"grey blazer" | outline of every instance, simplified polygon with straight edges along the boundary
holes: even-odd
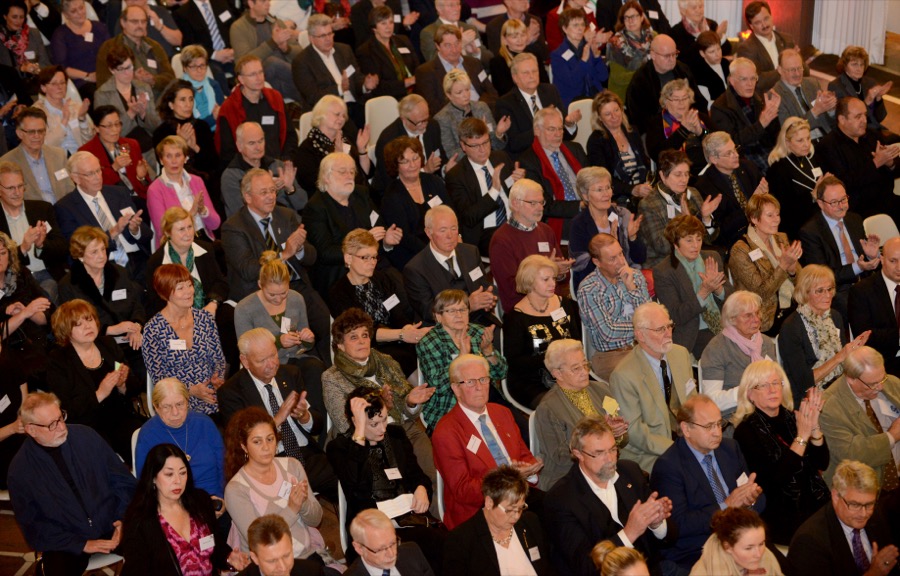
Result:
[[[774,87],[775,92],[781,96],[781,102],[778,113],[779,121],[783,124],[787,118],[794,116],[806,119],[810,124],[812,130],[818,129],[822,133],[814,138],[821,138],[835,127],[835,120],[833,111],[816,116],[811,111],[804,113],[793,88],[787,85],[782,81],[778,81]],[[811,107],[817,96],[819,86],[817,82],[810,78],[803,78],[800,87],[807,103]]]
[[[120,136],[127,137],[136,128],[143,127],[151,136],[161,122],[155,103],[156,99],[151,86],[138,80],[133,80],[133,91],[139,97],[145,93],[149,101],[144,119],[138,117],[132,118],[127,114],[127,107],[123,105],[121,97],[116,87],[114,78],[111,78],[97,87],[94,98],[94,108],[104,105],[113,105],[119,112],[120,120],[123,124]]]
[[[620,457],[636,461],[645,472],[650,473],[658,457],[673,444],[672,435],[676,425],[675,415],[686,399],[696,391],[696,382],[693,377],[690,352],[682,346],[673,344],[666,358],[672,378],[673,391],[670,403],[666,405],[664,393],[646,354],[638,345],[622,360],[610,376],[610,385],[613,397],[618,401],[620,409],[619,413],[629,424],[629,443],[621,450]]]
[[[534,455],[543,459],[544,465],[539,478],[539,488],[546,491],[552,487],[557,481],[568,473],[572,466],[572,457],[568,446],[572,431],[577,424],[584,416],[568,399],[559,386],[554,386],[544,395],[534,413],[535,423],[535,436],[532,440],[532,444],[537,443],[533,451]],[[593,405],[599,414],[603,416],[607,414],[603,407],[603,399],[612,396],[609,385],[605,382],[591,380],[586,390]],[[616,442],[620,449],[628,443],[628,432]]]
[[[75,186],[67,172],[65,178],[57,178],[58,171],[66,169],[66,153],[64,149],[59,147],[44,145],[41,150],[45,162],[53,193],[57,202],[67,194],[74,190]],[[21,145],[0,157],[0,161],[9,161],[15,163],[22,169],[26,188],[24,199],[45,201],[27,160],[25,152]]]

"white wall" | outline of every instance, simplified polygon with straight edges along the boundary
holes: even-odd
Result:
[[[886,21],[886,30],[896,33],[900,33],[900,2],[889,2]]]

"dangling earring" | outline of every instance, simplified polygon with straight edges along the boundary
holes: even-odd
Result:
[[[248,452],[244,452],[245,460],[246,462],[249,458],[249,456]]]

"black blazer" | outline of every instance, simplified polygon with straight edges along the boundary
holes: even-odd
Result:
[[[442,572],[443,576],[458,576],[468,574],[482,576],[500,576],[500,569],[489,527],[483,513],[479,510],[474,516],[450,532],[444,546],[444,563]],[[549,559],[550,550],[544,539],[541,524],[534,513],[526,511],[514,526],[515,534],[529,558],[539,555],[539,560],[532,560],[532,565],[538,576],[549,576],[557,573],[552,566]],[[530,553],[534,548],[538,549],[536,554]]]
[[[676,47],[679,52],[678,59],[689,65],[696,75],[698,63],[702,62],[702,58],[699,54],[699,48],[696,44],[696,39],[685,29],[683,21],[678,21],[671,29],[669,34],[676,43]],[[723,56],[731,56],[732,50],[730,42],[725,42],[721,47]],[[710,18],[705,18],[709,30],[716,31],[718,27],[718,23]],[[723,58],[723,61],[727,64],[727,60]],[[698,77],[698,84],[701,84]]]
[[[356,56],[360,65],[362,77],[368,74],[377,74],[379,78],[378,86],[368,94],[370,98],[387,95],[400,100],[407,95],[407,89],[403,81],[398,80],[392,60],[383,45],[372,36],[356,48]],[[404,48],[409,53],[401,54],[402,61],[411,77],[415,71],[419,63],[419,59],[416,51],[407,36],[396,34],[391,38],[391,42],[402,52]]]
[[[350,18],[355,40],[357,46],[372,38],[373,34],[372,29],[369,24],[368,17],[373,7],[371,0],[361,0],[351,7]],[[402,15],[401,5],[399,0],[387,0],[385,3],[392,11],[396,15]],[[395,34],[403,34],[403,28],[402,24],[395,24],[394,28]]]
[[[432,307],[434,299],[441,291],[452,288],[450,272],[437,261],[429,246],[427,246],[412,259],[403,270],[403,274],[410,303],[418,319],[430,324],[434,322]],[[455,249],[458,266],[461,272],[467,293],[471,293],[480,287],[486,290],[492,285],[482,267],[481,256],[477,247],[460,242]],[[477,280],[472,280],[471,272],[477,268],[483,273]]]
[[[477,246],[483,253],[487,254],[491,237],[496,228],[485,231],[483,223],[485,217],[496,211],[497,204],[488,194],[482,195],[477,175],[467,157],[462,157],[456,165],[446,173],[447,192],[458,218],[463,242]],[[494,150],[490,155],[490,164],[495,167],[503,163],[501,174],[503,191],[508,195],[509,189],[505,183],[514,169],[514,163],[506,152]]]
[[[63,235],[57,222],[53,206],[46,201],[24,200],[23,208],[25,212],[27,222],[29,227],[33,227],[38,221],[44,221],[51,228],[47,235],[38,257],[44,264],[47,270],[55,280],[59,281],[65,274],[69,256],[69,243]],[[0,219],[0,231],[11,237],[6,217]],[[18,256],[20,265],[27,266],[30,262],[30,256],[23,255],[20,250]]]
[[[552,538],[554,546],[553,563],[558,573],[582,576],[594,576],[598,573],[589,555],[595,543],[608,539],[618,546],[624,545],[618,536],[632,509],[639,501],[646,501],[651,492],[648,480],[638,465],[633,461],[620,459],[617,464],[618,478],[615,484],[618,506],[617,514],[622,524],[616,522],[605,504],[593,493],[577,463],[547,492],[547,502],[553,502],[553,506],[547,506],[544,511],[544,524]],[[647,558],[653,574],[660,574],[658,566],[659,558],[655,536],[648,530],[632,544]],[[674,522],[668,522],[665,542],[670,543],[677,541],[677,528]]]
[[[857,276],[850,264],[842,264],[841,251],[821,211],[802,227],[799,234],[803,250],[800,264],[820,264],[831,268],[835,274],[838,291],[847,290],[856,282]],[[863,255],[860,239],[866,237],[862,219],[859,215],[853,212],[847,212],[843,219],[846,232],[857,255]]]
[[[382,201],[382,210],[385,228],[395,225],[403,231],[403,236],[399,245],[387,253],[389,260],[398,270],[402,270],[411,258],[428,245],[429,240],[424,231],[424,213],[430,208],[429,201],[439,197],[441,203],[449,205],[450,199],[447,193],[444,180],[438,175],[423,173],[419,174],[424,200],[423,206],[416,204],[399,178],[395,178],[389,183]]]
[[[843,182],[850,200],[850,208],[864,218],[879,213],[886,213],[898,219],[897,200],[893,193],[894,179],[898,174],[896,170],[886,166],[875,168],[872,157],[881,138],[874,130],[869,129],[856,142],[847,136],[839,129],[835,129],[826,135],[816,146],[816,152],[824,172],[830,172]]]
[[[237,302],[258,289],[259,259],[266,246],[262,230],[245,205],[223,223],[220,230],[222,245],[226,255],[228,273],[229,299]],[[300,224],[300,219],[296,211],[282,206],[276,206],[271,215],[271,225],[276,243],[281,246]],[[304,267],[313,265],[316,261],[317,255],[316,248],[308,240],[303,244],[304,255],[301,260],[299,252],[287,263],[300,276],[300,285],[311,286],[310,279]]]
[[[151,518],[141,518],[126,516],[123,526],[121,553],[125,559],[125,564],[122,569],[121,576],[181,576],[182,572],[155,513]],[[216,534],[217,521],[212,500],[207,492],[195,487],[195,497],[206,502],[200,519],[195,519],[207,525],[213,534]],[[223,539],[216,535],[212,563],[217,570],[227,568],[227,559],[232,550]]]
[[[724,131],[730,134],[732,139],[736,145],[746,148],[755,148],[764,150],[767,154],[774,146],[780,130],[781,124],[776,117],[764,128],[758,120],[765,106],[763,98],[755,94],[752,98],[752,107],[756,120],[751,124],[744,113],[733,89],[727,89],[714,101],[710,110],[711,117],[718,130]]]
[[[375,152],[376,161],[375,172],[372,184],[373,190],[384,191],[390,180],[385,168],[384,149],[388,143],[400,136],[407,136],[407,131],[399,117],[383,130],[376,143]],[[437,150],[442,160],[442,165],[448,160],[447,156],[442,147],[441,130],[439,123],[430,117],[423,134],[425,161]],[[431,116],[439,110],[430,110]]]
[[[854,561],[853,553],[834,510],[833,504],[829,502],[802,524],[791,541],[787,560],[791,569],[788,573],[797,575],[814,574],[821,576],[843,576],[860,573]],[[876,542],[880,548],[892,543],[891,532],[887,521],[882,514],[880,507],[876,507],[875,512],[866,524],[865,529],[870,542]],[[899,572],[896,566],[890,573],[895,575]]]
[[[314,145],[312,138],[307,137],[299,145],[293,156],[294,165],[297,170],[296,181],[306,193],[310,195],[318,190],[317,181],[320,164],[327,154],[322,154]],[[350,144],[349,156],[354,159],[356,171],[355,181],[357,188],[368,189],[367,181],[370,175],[364,172],[359,160],[359,152],[356,145],[356,126],[351,122],[347,122],[342,129],[342,136],[348,140]]]
[[[691,68],[698,86],[704,86],[708,89],[710,97],[709,103],[713,101],[726,91],[727,86],[727,80],[730,75],[730,62],[724,58],[721,61],[725,82],[698,54],[697,61]],[[730,47],[730,43],[725,44]]]
[[[491,80],[499,95],[504,95],[508,93],[516,87],[512,79],[510,65],[501,55],[495,55],[489,60],[488,64]],[[538,66],[539,82],[549,84],[550,81],[546,66]],[[514,57],[517,53],[510,51],[510,55]]]
[[[220,268],[214,253],[214,247],[205,241],[194,241],[208,252],[200,256],[195,256],[194,265],[200,277],[200,282],[203,288],[207,302],[214,300],[221,303],[228,299],[229,291],[228,281]],[[152,279],[154,273],[163,263],[165,252],[168,248],[168,244],[164,244],[151,256],[148,262],[146,278]],[[156,294],[155,290],[149,290],[148,307],[150,317],[161,310],[165,306],[165,302]]]
[[[310,45],[299,53],[292,61],[292,75],[295,84],[301,96],[300,104],[304,111],[310,111],[323,96],[329,94],[339,96],[337,84],[328,70],[320,54]],[[360,73],[360,67],[350,46],[335,42],[334,47],[334,59],[339,70],[343,71],[352,65],[356,72],[349,77],[350,90],[357,102],[364,102],[370,95],[363,93],[364,74]]]
[[[794,240],[798,238],[799,230],[808,220],[816,215],[819,211],[817,204],[812,198],[812,192],[815,186],[816,179],[812,173],[813,167],[821,167],[820,158],[817,154],[809,160],[790,155],[777,161],[770,166],[766,174],[770,193],[777,198],[781,206],[781,221],[779,229],[787,235],[789,239]],[[799,169],[802,163],[803,169]]]
[[[546,204],[544,210],[544,219],[551,218],[571,219],[580,212],[581,204],[580,198],[575,200],[560,200],[556,198],[550,179],[547,174],[543,172],[539,158],[531,147],[520,154],[519,159],[520,167],[525,169],[526,177],[541,184]],[[576,177],[581,168],[588,166],[588,159],[581,145],[576,142],[562,142],[561,147],[569,150],[581,167],[569,166]],[[571,183],[574,189],[576,183],[574,178]],[[560,149],[561,159],[565,157]],[[555,172],[551,176],[558,178]]]
[[[721,194],[722,199],[718,207],[712,214],[719,229],[719,234],[713,244],[728,249],[746,233],[749,222],[735,195],[731,185],[730,178],[711,165],[704,174],[697,181],[697,188],[704,198]],[[739,167],[734,170],[746,199],[751,197],[760,182],[761,177],[755,165],[749,160],[742,158]]]
[[[646,147],[650,157],[658,160],[661,152],[665,150],[684,150],[691,162],[691,174],[696,175],[707,164],[702,148],[702,140],[712,131],[716,130],[709,116],[705,110],[698,110],[698,115],[706,128],[699,136],[681,126],[667,138],[665,134],[663,123],[663,113],[657,114],[647,122]]]
[[[799,313],[795,311],[785,319],[780,330],[778,345],[783,366],[791,385],[793,398],[803,398],[807,389],[815,385],[812,369],[817,361],[816,353],[808,336],[805,325]],[[842,345],[846,345],[848,341],[844,320],[838,310],[831,308],[831,320],[840,331]]]
[[[853,334],[858,335],[867,330],[873,330],[866,345],[877,349],[884,358],[887,371],[892,374],[896,374],[900,361],[896,356],[900,346],[898,342],[898,326],[893,306],[894,294],[889,293],[882,273],[875,273],[853,285],[850,290],[848,305],[849,319]]]
[[[222,384],[218,391],[219,411],[223,423],[227,424],[237,411],[250,407],[256,407],[267,409],[256,387],[248,370],[243,368]],[[300,369],[291,365],[280,365],[274,377],[284,401],[292,391],[302,394],[306,388],[301,375]],[[308,447],[317,452],[322,452],[314,436],[325,429],[325,417],[314,409],[310,408],[310,415],[312,419],[312,428],[308,433],[302,426],[298,427],[310,443]]]
[[[635,73],[627,89],[625,102],[627,114],[632,126],[636,127],[641,133],[645,133],[648,120],[661,111],[659,100],[662,88],[660,79],[651,61],[647,61]],[[672,71],[675,79],[687,79],[695,97],[694,105],[699,110],[708,110],[708,103],[705,97],[700,93],[693,75],[688,66],[681,62],[677,62],[675,67]]]
[[[408,300],[405,287],[399,274],[376,270],[370,281],[388,298],[395,294],[400,302],[389,310],[389,324],[383,325],[376,323],[374,328],[399,328],[414,322],[414,312]],[[330,288],[325,295],[326,300],[331,316],[335,318],[348,309],[354,307],[365,309],[358,299],[355,288],[351,284],[346,274],[340,277]],[[373,343],[374,347],[378,348],[378,343]]]
[[[182,31],[183,37],[181,46],[187,46],[193,44],[200,44],[206,49],[211,61],[213,52],[213,44],[210,32],[203,15],[195,2],[191,1],[183,4],[172,13],[178,28]],[[242,14],[231,7],[226,0],[210,0],[210,4],[215,16],[216,24],[226,48],[230,48],[230,27]]]
[[[614,201],[619,205],[626,206],[632,198],[631,192],[633,185],[623,179],[625,175],[617,144],[614,138],[596,129],[591,133],[587,143],[587,158],[589,166],[599,166],[608,168],[612,176],[613,196]],[[646,153],[644,143],[639,133],[633,129],[625,134],[631,147],[643,166],[645,171],[649,171],[651,166],[650,159]]]
[[[113,262],[107,262],[104,268],[104,291],[102,295],[93,280],[88,274],[80,261],[74,261],[71,270],[59,283],[59,298],[61,303],[77,299],[82,299],[92,303],[97,310],[102,335],[109,326],[125,321],[132,321],[143,325],[148,319],[143,304],[143,287],[132,281],[125,269]],[[124,298],[115,299],[122,294],[121,290],[125,291]]]
[[[511,123],[510,128],[507,132],[507,144],[506,151],[514,158],[529,148],[534,140],[533,123],[533,115],[531,111],[531,103],[526,101],[519,88],[515,87],[497,101],[495,118],[509,116]],[[542,107],[555,106],[565,117],[567,113],[562,104],[558,90],[552,84],[540,83],[537,89],[537,95]],[[576,136],[564,128],[564,140],[571,140]]]
[[[414,91],[426,99],[432,115],[439,111],[447,104],[448,100],[443,89],[443,82],[446,72],[437,55],[431,60],[426,62],[417,67],[415,71],[416,82]],[[481,62],[477,59],[467,55],[462,55],[463,68],[469,77],[473,87],[479,95],[479,100],[487,104],[492,108],[496,102],[498,95]]]

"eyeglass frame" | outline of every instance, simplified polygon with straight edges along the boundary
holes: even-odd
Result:
[[[862,511],[867,512],[871,509],[873,512],[877,502],[877,498],[871,502],[867,503],[851,502],[846,499],[842,494],[838,493],[839,498],[842,500],[849,510],[856,512]]]
[[[661,326],[656,328],[652,328],[648,326],[640,327],[637,329],[643,330],[647,330],[655,333],[660,336],[664,334],[669,330],[674,330],[675,324],[673,321],[671,321]]]
[[[523,515],[527,511],[529,507],[527,503],[523,503],[522,508],[516,508],[514,507],[508,510],[500,503],[496,503],[496,507],[503,512],[510,518]]]
[[[383,548],[376,550],[370,548],[361,542],[358,542],[360,545],[373,554],[382,554],[394,548],[399,548],[401,542],[401,538],[397,537],[395,541],[391,544]]]
[[[477,378],[472,378],[465,380],[456,381],[453,383],[470,389],[475,387],[477,384],[482,386],[486,386],[490,385],[491,380],[490,376],[484,376]]]
[[[707,432],[712,432],[716,426],[717,427],[724,431],[725,429],[732,424],[728,420],[722,419],[706,424],[701,424],[691,421],[686,421],[686,423],[703,429]]]
[[[61,414],[59,418],[56,419],[48,424],[38,424],[30,421],[27,425],[37,426],[38,427],[47,429],[50,432],[54,432],[58,427],[61,423],[65,423],[67,419],[67,410],[60,410]]]
[[[849,205],[849,201],[850,199],[848,195],[844,195],[843,197],[835,200],[827,201],[823,199],[816,199],[819,201],[833,208],[839,206],[845,205]]]

